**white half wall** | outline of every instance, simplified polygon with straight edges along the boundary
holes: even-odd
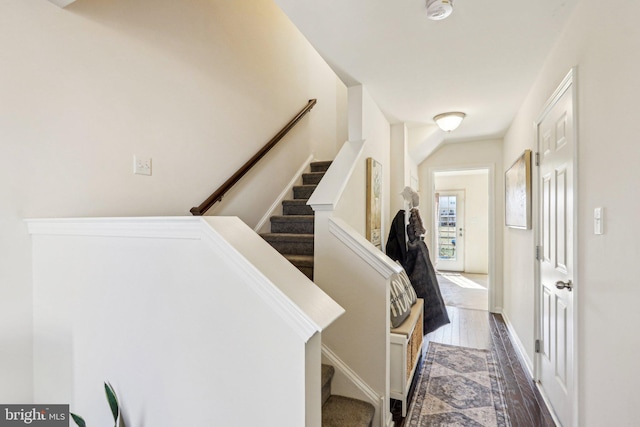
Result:
[[[640,51],[640,27],[637,22],[640,11],[640,3],[628,1],[602,14],[602,1],[584,0],[579,3],[520,109],[504,139],[504,166],[510,165],[525,149],[535,149],[533,126],[547,100],[573,66],[577,66],[578,176],[578,254],[574,299],[579,321],[576,326],[579,417],[576,426],[591,427],[607,425],[628,426],[637,424],[637,409],[640,405],[637,385],[640,381],[637,356],[640,352],[640,339],[635,326],[640,324],[640,287],[637,279],[640,275],[640,224],[637,219],[640,208],[637,185],[640,180],[637,108],[640,97],[640,57],[634,53]],[[529,357],[534,360],[534,231],[505,229],[504,242],[505,266],[505,310]],[[596,207],[604,207],[604,235],[594,235],[593,214]]]
[[[292,425],[320,426],[320,333],[345,311],[340,307],[238,218],[131,218],[35,221],[28,223],[33,234],[35,402],[70,403],[72,411],[84,417],[88,425],[106,425],[111,416],[104,394],[102,382],[109,381],[117,392],[126,425],[151,425],[161,427],[181,425],[238,425],[282,426],[284,419]]]

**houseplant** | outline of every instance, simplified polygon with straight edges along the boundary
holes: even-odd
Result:
[[[104,384],[105,392],[115,423],[114,427],[125,427],[124,423],[121,419],[121,416],[119,404],[116,393],[110,383],[106,382]],[[86,423],[83,418],[74,413],[70,413],[72,418],[78,427],[86,427]]]

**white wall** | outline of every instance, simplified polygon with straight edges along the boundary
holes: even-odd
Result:
[[[489,234],[488,202],[489,198],[488,185],[488,169],[479,171],[475,170],[468,174],[448,175],[437,174],[433,184],[436,191],[453,190],[463,190],[465,195],[463,226],[465,239],[464,246],[464,271],[468,273],[488,274]]]
[[[636,53],[640,48],[640,27],[636,24],[640,12],[640,2],[624,1],[602,15],[602,3],[594,0],[582,0],[554,49],[550,53],[543,68],[505,138],[504,165],[508,165],[526,148],[535,149],[532,127],[544,104],[572,66],[578,65],[577,79],[578,161],[578,258],[576,288],[578,319],[579,387],[580,427],[608,425],[629,426],[637,424],[636,412],[640,404],[640,396],[636,391],[640,376],[636,356],[640,351],[640,338],[634,326],[640,324],[640,288],[636,280],[640,275],[640,224],[637,220],[640,209],[640,201],[636,196],[640,173],[637,163],[640,153],[636,113],[640,92],[640,58]],[[534,237],[532,231],[505,229],[505,310],[529,355],[533,359],[533,305]],[[599,206],[605,207],[604,236],[593,235],[593,209]]]
[[[359,233],[365,237],[366,231],[366,159],[371,157],[382,165],[383,180],[382,221],[382,249],[386,243],[390,221],[390,191],[391,161],[390,152],[391,130],[390,125],[363,85],[348,88],[349,104],[349,141],[365,141],[364,148],[345,190],[348,197],[342,197],[336,208],[336,216],[344,220]]]
[[[404,123],[400,123],[391,125],[390,158],[390,216],[393,218],[399,209],[404,209],[404,200],[401,194],[405,186],[410,186],[410,179],[411,169],[408,163],[408,129]]]
[[[502,308],[502,269],[503,249],[502,245],[504,222],[504,197],[502,155],[502,140],[482,140],[476,141],[444,144],[423,162],[419,165],[420,189],[421,202],[420,207],[421,216],[429,233],[425,240],[429,246],[432,259],[434,255],[432,248],[433,225],[434,221],[433,192],[434,187],[432,174],[436,171],[475,169],[486,167],[493,167],[493,188],[494,202],[490,202],[490,215],[493,208],[494,224],[494,234],[488,236],[490,247],[492,242],[494,247],[494,269],[492,273],[490,263],[490,308],[499,312]]]
[[[32,299],[29,240],[22,219],[29,217],[121,216],[128,215],[189,215],[189,209],[205,199],[313,97],[319,102],[277,151],[241,184],[242,190],[229,195],[221,212],[239,215],[253,227],[308,155],[329,159],[346,136],[346,124],[337,117],[346,111],[346,88],[272,1],[233,2],[218,0],[102,0],[78,1],[64,9],[41,0],[7,0],[0,2],[0,49],[3,57],[0,78],[0,284],[0,402],[23,403],[32,400]],[[133,154],[153,157],[152,177],[132,175]]]

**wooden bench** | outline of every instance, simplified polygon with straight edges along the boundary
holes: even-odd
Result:
[[[423,300],[419,299],[412,307],[410,316],[398,327],[390,329],[390,397],[402,402],[402,416],[406,418],[407,408],[407,397],[422,349],[423,339]]]

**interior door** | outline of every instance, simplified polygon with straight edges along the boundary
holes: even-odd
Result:
[[[464,220],[464,190],[453,190],[451,191],[439,191],[438,196],[436,217],[437,234],[436,232],[437,250],[436,269],[446,271],[464,271],[464,243],[465,239]]]
[[[573,179],[575,135],[573,129],[573,96],[570,83],[550,101],[550,106],[537,125],[537,135],[540,163],[538,178],[539,202],[539,286],[539,338],[537,358],[539,370],[538,377],[540,384],[559,420],[563,426],[572,426],[574,358],[573,350],[574,268],[574,184]]]

